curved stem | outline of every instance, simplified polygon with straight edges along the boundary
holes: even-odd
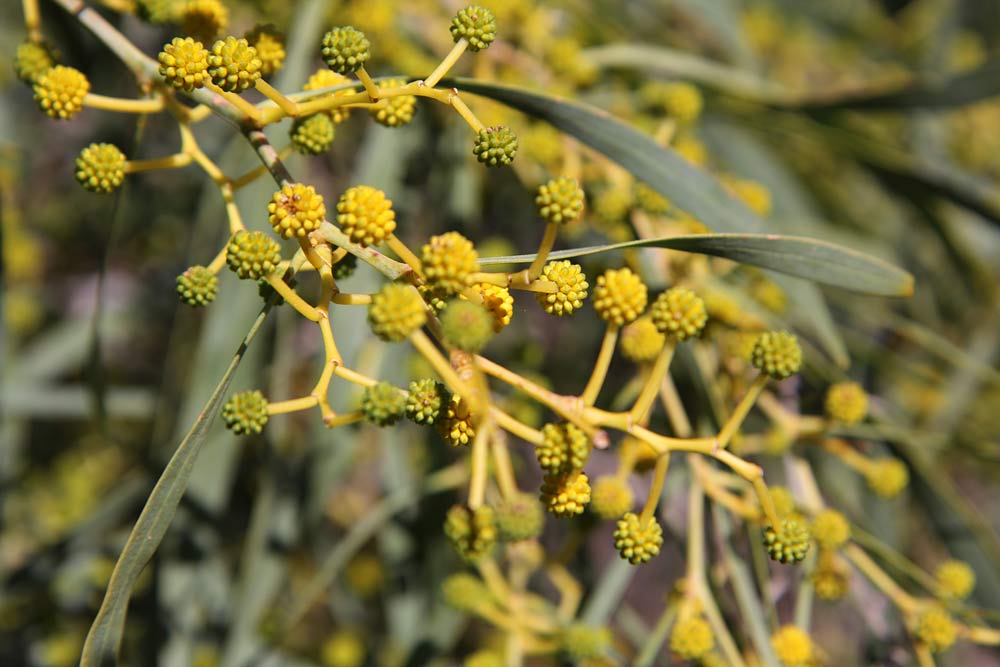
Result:
[[[83,105],[91,108],[114,112],[140,114],[156,113],[164,109],[164,102],[162,97],[143,99],[128,99],[112,97],[87,92],[83,99]]]
[[[580,397],[584,406],[592,406],[595,402],[606,378],[608,369],[612,359],[619,332],[619,326],[609,322],[606,328],[598,356],[590,378]]]
[[[423,84],[428,87],[433,88],[445,76],[464,53],[468,46],[468,42],[464,37],[459,39],[446,56],[430,75],[423,80]]]

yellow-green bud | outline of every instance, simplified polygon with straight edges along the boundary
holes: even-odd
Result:
[[[808,529],[793,519],[783,519],[780,528],[776,530],[774,526],[769,525],[764,532],[764,544],[771,559],[784,564],[792,564],[802,561],[808,552],[810,536]]]
[[[98,193],[111,193],[123,183],[125,176],[126,158],[120,149],[112,144],[104,143],[93,143],[82,150],[75,162],[75,176],[78,182],[87,190]]]
[[[485,49],[496,39],[496,23],[493,14],[486,8],[475,5],[469,5],[458,12],[452,20],[450,29],[453,39],[456,43],[463,38],[469,43],[469,50],[475,52]]]
[[[540,498],[547,510],[555,516],[561,518],[582,514],[591,498],[591,491],[588,478],[585,473],[571,474],[566,475],[554,475],[548,474],[544,476],[540,492]]]
[[[363,67],[371,56],[370,43],[364,33],[351,26],[343,26],[334,28],[325,34],[322,41],[322,57],[330,69],[339,74],[346,75],[354,72]]]
[[[544,511],[540,503],[533,495],[525,493],[518,493],[499,502],[495,509],[496,522],[500,539],[507,542],[515,542],[535,538],[541,533],[544,522]]]
[[[517,135],[508,127],[500,126],[487,127],[479,131],[475,139],[473,152],[478,161],[490,167],[502,166],[511,164],[516,156],[518,145]]]
[[[460,556],[466,561],[475,562],[488,555],[495,545],[497,538],[497,532],[493,509],[484,505],[472,510],[464,505],[455,505],[447,513],[444,529],[446,535]]]
[[[582,213],[584,205],[584,193],[577,180],[566,177],[560,177],[551,180],[540,186],[535,201],[541,217],[549,223],[560,224],[566,224],[577,220]]]
[[[580,428],[569,422],[549,423],[542,428],[543,442],[536,447],[536,457],[542,469],[549,474],[556,475],[563,475],[580,472],[589,458],[592,446],[590,439]]]
[[[597,280],[597,284],[593,292],[593,302],[595,310],[601,319],[620,327],[637,319],[645,309],[647,304],[647,287],[637,275],[627,268],[606,270]]]
[[[405,395],[390,383],[386,382],[380,382],[372,386],[366,387],[362,395],[361,404],[361,409],[367,421],[379,426],[388,426],[394,424],[404,415],[407,399]]]
[[[392,201],[388,199],[383,191],[367,185],[350,187],[340,198],[337,205],[337,223],[349,238],[363,247],[380,244],[393,234],[396,227],[395,213],[392,207]]]
[[[868,397],[864,389],[858,384],[854,382],[841,382],[830,386],[827,391],[824,405],[827,415],[833,420],[849,425],[858,423],[866,417],[868,409]]]
[[[90,88],[89,81],[83,73],[71,67],[55,65],[39,75],[34,85],[34,98],[43,112],[54,119],[71,119],[83,109],[83,101]]]
[[[633,565],[646,562],[658,555],[663,542],[662,529],[654,517],[650,517],[646,522],[640,516],[632,512],[628,512],[617,522],[617,528],[614,533],[615,547],[623,559],[627,560]]]
[[[210,77],[213,84],[224,91],[238,93],[253,87],[262,74],[262,63],[255,49],[244,39],[229,36],[214,43],[208,60]]]
[[[176,287],[180,300],[187,305],[194,307],[207,305],[215,299],[218,289],[218,281],[216,275],[203,266],[196,265],[189,268],[176,278]]]
[[[841,512],[831,509],[824,509],[815,516],[811,528],[813,537],[822,549],[831,550],[840,549],[851,537],[850,524]]]
[[[440,318],[442,332],[446,341],[451,345],[458,349],[466,352],[477,353],[485,346],[494,335],[492,315],[482,306],[466,300],[458,299],[450,302],[445,308]]]
[[[450,398],[444,384],[431,378],[427,378],[416,381],[409,382],[409,394],[406,401],[405,412],[407,417],[416,423],[421,424],[433,425],[441,415],[442,407]]]
[[[227,248],[227,265],[241,279],[247,279],[256,280],[274,273],[281,260],[281,251],[279,243],[263,232],[240,230],[233,234]]]
[[[971,567],[965,562],[953,559],[945,561],[935,570],[935,578],[937,582],[939,595],[944,599],[953,600],[961,600],[967,597],[974,588],[976,580],[975,574]]]
[[[692,616],[678,621],[673,627],[670,637],[670,647],[672,651],[684,660],[698,660],[711,651],[714,645],[714,637],[710,626],[702,617]]]
[[[651,318],[658,331],[680,342],[699,335],[707,322],[707,316],[704,301],[690,290],[680,287],[674,287],[660,294],[651,309]]]
[[[259,434],[268,421],[267,407],[268,403],[260,391],[252,390],[234,394],[223,407],[222,414],[226,427],[238,435],[253,433]]]
[[[598,478],[593,485],[591,508],[599,517],[606,520],[615,519],[621,517],[631,509],[634,502],[633,494],[627,483],[618,477],[613,475]]]
[[[427,318],[425,307],[420,295],[411,285],[404,284],[388,283],[373,297],[368,314],[368,321],[375,334],[384,340],[395,342],[403,341],[413,332],[423,326]]]
[[[166,44],[158,56],[159,66],[159,73],[167,83],[179,90],[190,91],[201,88],[210,78],[208,70],[210,53],[202,43],[191,38],[174,37],[170,43]]]
[[[751,364],[762,372],[775,379],[782,380],[798,372],[801,366],[802,360],[801,349],[795,336],[787,331],[774,331],[761,334],[757,340],[753,349],[751,357]]]
[[[307,155],[319,155],[329,150],[336,136],[335,124],[328,113],[318,113],[306,117],[296,119],[291,126],[289,135],[293,145],[297,152]]]
[[[583,302],[587,298],[589,285],[580,265],[572,263],[566,260],[548,262],[543,269],[540,279],[554,282],[558,291],[551,293],[536,293],[536,299],[546,312],[558,316],[568,315],[583,307]]]

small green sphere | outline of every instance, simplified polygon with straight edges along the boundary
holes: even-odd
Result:
[[[567,224],[578,219],[582,213],[585,199],[583,190],[575,179],[563,177],[551,180],[540,186],[535,201],[541,216],[546,222],[556,224]]]
[[[489,312],[480,305],[464,299],[457,299],[450,302],[446,307],[440,317],[442,331],[447,342],[456,348],[466,352],[477,353],[484,348],[494,335],[493,319]]]
[[[751,355],[751,362],[754,367],[776,380],[782,380],[798,372],[802,362],[802,353],[796,337],[788,331],[772,331],[761,334],[756,342]]]
[[[361,68],[371,58],[370,43],[363,32],[351,26],[334,27],[324,35],[322,42],[322,57],[330,69],[339,74],[346,75],[354,72]]]
[[[810,541],[810,534],[807,528],[794,519],[783,519],[779,531],[769,524],[764,533],[764,544],[771,559],[784,564],[793,564],[802,561],[808,552]]]
[[[463,505],[454,505],[447,514],[444,529],[446,535],[460,556],[468,562],[475,562],[482,559],[490,553],[495,545],[497,538],[497,531],[493,509],[484,505],[473,510]]]
[[[707,321],[707,315],[704,301],[688,288],[674,287],[660,294],[651,309],[652,320],[658,331],[680,342],[699,336]]]
[[[442,408],[449,399],[449,395],[444,384],[431,378],[425,378],[417,381],[411,381],[409,385],[409,394],[406,401],[405,414],[411,420],[419,424],[433,425],[440,416]]]
[[[463,38],[469,43],[469,50],[475,52],[485,49],[496,39],[496,23],[493,13],[483,7],[476,5],[469,5],[458,12],[452,20],[450,29],[453,39],[456,43]]]
[[[257,80],[261,78],[263,65],[255,48],[251,46],[246,39],[239,39],[229,36],[224,39],[217,40],[213,45],[208,60],[210,77],[213,84],[224,91],[238,93],[246,90],[254,86]]]
[[[177,292],[181,302],[193,307],[205,306],[214,301],[218,290],[218,278],[204,266],[196,265],[189,268],[176,278]]]
[[[234,394],[227,402],[223,408],[222,415],[225,425],[237,435],[250,434],[259,434],[267,423],[269,418],[267,412],[268,402],[259,390],[251,390]]]
[[[296,119],[291,126],[289,136],[296,151],[305,155],[319,155],[329,150],[335,138],[335,124],[328,113],[322,112],[303,118]]]
[[[121,185],[125,177],[126,158],[120,149],[112,144],[104,143],[93,143],[82,150],[75,162],[75,176],[78,182],[87,190],[97,193],[111,193]]]
[[[512,163],[518,150],[518,142],[516,134],[508,127],[504,126],[486,127],[479,131],[475,139],[473,152],[478,161],[489,167],[505,166]]]
[[[388,426],[393,424],[403,417],[406,409],[407,401],[406,395],[388,382],[380,382],[375,385],[365,388],[361,401],[361,409],[367,421],[379,426]]]
[[[348,253],[338,262],[333,266],[333,275],[334,279],[339,281],[347,278],[353,274],[357,266],[358,259],[355,255]]]
[[[406,339],[411,333],[424,325],[427,318],[424,302],[414,287],[406,284],[390,283],[384,286],[381,291],[374,295],[368,313],[368,321],[375,334],[384,340],[392,342],[399,342]]]
[[[628,512],[618,521],[617,528],[614,534],[615,546],[623,559],[627,560],[633,565],[646,562],[658,555],[663,542],[662,528],[655,518],[651,517],[645,523],[641,522],[641,517],[634,513]]]
[[[461,611],[469,611],[477,607],[480,603],[489,601],[491,597],[490,592],[480,579],[471,574],[462,572],[450,576],[441,584],[442,597],[449,606]]]
[[[227,250],[227,264],[231,270],[235,272],[240,279],[247,279],[256,280],[274,273],[281,260],[281,249],[279,243],[262,231],[239,230],[231,237]]]
[[[544,522],[544,510],[540,503],[532,494],[524,493],[518,493],[510,497],[506,498],[497,504],[495,510],[496,522],[500,539],[506,542],[514,542],[536,538],[541,533]]]
[[[592,445],[590,438],[578,427],[568,421],[560,423],[548,423],[542,428],[543,442],[536,447],[536,457],[541,468],[547,473],[554,475],[562,475],[578,473],[582,470],[590,456]]]

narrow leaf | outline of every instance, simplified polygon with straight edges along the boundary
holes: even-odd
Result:
[[[861,293],[884,296],[910,296],[913,291],[913,277],[908,273],[878,258],[832,243],[803,237],[762,234],[698,234],[634,241],[602,246],[595,246],[552,252],[549,256],[553,259],[564,259],[635,247],[656,247],[721,257],[821,283]],[[480,258],[480,264],[525,263],[533,261],[533,254],[515,256]]]
[[[187,434],[177,448],[156,484],[132,530],[112,573],[104,599],[86,638],[80,663],[81,667],[106,667],[117,664],[117,656],[123,635],[128,604],[132,590],[141,572],[160,544],[169,526],[184,493],[195,462],[224,396],[248,346],[258,332],[270,308],[269,304],[261,312],[242,342],[230,365]]]

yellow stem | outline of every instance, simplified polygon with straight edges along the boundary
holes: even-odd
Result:
[[[470,411],[477,414],[481,412],[478,408],[478,401],[474,399],[465,383],[459,377],[448,361],[428,337],[422,331],[418,330],[412,333],[409,338],[411,342],[432,366],[450,388],[464,400]]]
[[[313,99],[299,104],[299,112],[301,116],[306,117],[322,111],[326,111],[351,104],[361,103],[369,101],[367,93],[361,92],[348,95],[339,95],[331,94]],[[265,110],[262,116],[262,122],[266,124],[280,120],[282,114],[280,109]]]
[[[250,184],[260,177],[269,173],[267,165],[261,164],[242,175],[231,180],[231,185],[234,191],[240,189]],[[277,152],[279,159],[283,160],[289,156],[295,149],[290,143]]]
[[[224,199],[228,222],[230,229],[230,234],[234,234],[238,231],[245,229],[238,206],[235,201],[231,188],[227,185],[219,187]]]
[[[668,338],[659,353],[641,391],[629,413],[630,419],[635,423],[643,423],[647,420],[648,414],[654,402],[658,392],[668,371],[677,342],[672,338]]]
[[[529,282],[537,279],[540,275],[556,240],[559,224],[550,221],[546,226],[539,248],[534,259],[527,270]]]
[[[264,278],[284,299],[291,306],[304,317],[314,322],[318,322],[321,318],[321,314],[312,306],[303,299],[290,287],[284,281],[281,277],[276,274],[270,274]]]
[[[325,268],[330,267],[330,262],[325,259],[318,253],[316,248],[312,243],[308,237],[296,237],[302,251],[307,259],[315,268],[319,273]]]
[[[370,387],[375,386],[378,382],[374,379],[350,369],[345,366],[337,364],[334,367],[333,373],[340,378],[364,387]]]
[[[225,244],[221,250],[217,254],[206,268],[214,275],[217,275],[226,263],[228,248],[228,244]]]
[[[92,108],[116,112],[141,114],[156,113],[163,110],[164,104],[162,97],[146,99],[128,99],[111,97],[88,92],[83,99],[83,105]]]
[[[747,392],[723,426],[717,437],[720,448],[725,448],[739,429],[769,379],[767,375],[761,373],[754,380]]]
[[[420,259],[399,239],[394,234],[390,234],[386,240],[387,246],[405,263],[412,267],[415,273],[422,278],[422,264]]]
[[[522,439],[536,446],[541,445],[545,439],[541,432],[524,424],[495,406],[490,406],[490,413],[491,416],[501,428]]]
[[[315,396],[308,396],[295,399],[267,404],[267,414],[272,416],[275,415],[301,411],[315,407],[319,402]]]
[[[324,423],[327,428],[332,428],[340,426],[347,425],[361,421],[364,419],[364,414],[362,410],[357,410],[341,415],[333,415],[330,417],[324,419]]]
[[[669,374],[665,374],[661,387],[660,395],[670,423],[674,433],[679,437],[689,437],[692,433],[692,428],[687,416],[673,380]]]
[[[365,294],[343,293],[338,292],[332,296],[332,302],[339,305],[369,305],[372,301],[372,294]]]
[[[464,102],[458,96],[456,92],[449,97],[449,103],[470,126],[477,133],[485,129],[485,126]]]
[[[287,97],[262,78],[256,81],[255,85],[256,89],[266,97],[275,103],[286,115],[294,118],[298,116],[299,110],[297,103]]]
[[[558,563],[552,563],[545,568],[546,574],[559,593],[560,599],[557,613],[561,621],[568,622],[575,617],[580,603],[583,597],[583,587],[575,577],[562,565]]]
[[[665,453],[658,458],[655,466],[653,482],[648,495],[640,517],[640,525],[645,525],[652,518],[660,499],[669,467],[670,455]]]
[[[467,49],[468,42],[465,38],[461,38],[455,44],[451,50],[431,74],[422,81],[424,85],[431,88],[435,87],[440,80],[446,75]]]
[[[780,519],[777,512],[776,507],[764,481],[762,476],[758,476],[752,479],[753,487],[764,514],[768,523],[773,526],[775,530],[779,530],[781,526]]]
[[[209,81],[204,84],[205,88],[218,95],[255,123],[260,125],[262,121],[262,114],[258,108],[238,95],[224,90]]]
[[[333,362],[342,366],[343,360],[335,342],[329,320],[328,314],[324,312],[318,323],[320,327],[324,347],[325,357],[327,363]]]
[[[179,168],[189,165],[192,161],[192,155],[183,152],[172,155],[154,159],[142,160],[130,160],[126,162],[124,170],[126,174],[138,173],[155,170]]]
[[[613,323],[609,322],[606,328],[598,356],[590,378],[580,397],[584,406],[592,406],[596,401],[607,375],[618,337],[619,327]]]
[[[503,498],[512,498],[518,494],[518,489],[513,467],[505,436],[499,429],[493,429],[490,442],[494,461],[496,479]]]
[[[852,563],[856,567],[900,609],[905,613],[913,613],[919,606],[914,598],[907,593],[883,570],[874,562],[862,548],[855,544],[849,543],[843,549],[844,554]]]
[[[482,506],[485,500],[485,495],[488,477],[489,445],[489,440],[493,426],[489,419],[483,419],[479,425],[472,445],[471,460],[471,471],[468,503],[470,508],[474,510]]]
[[[41,24],[38,0],[22,0],[22,6],[24,17],[24,22],[28,38],[34,42],[40,42],[44,39],[41,32]]]
[[[364,67],[362,66],[355,73],[358,78],[364,86],[364,87],[369,99],[373,102],[380,100],[380,90]]]
[[[844,440],[837,438],[827,438],[822,441],[822,445],[826,450],[840,458],[843,463],[862,474],[868,474],[872,467],[871,461],[852,447]]]

